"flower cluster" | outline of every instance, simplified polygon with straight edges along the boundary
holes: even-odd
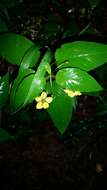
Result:
[[[36,97],[35,99],[37,103],[36,105],[36,109],[45,109],[49,108],[49,104],[52,102],[53,98],[51,97],[47,97],[47,93],[44,91],[43,91],[40,96]],[[66,89],[64,89],[64,92],[67,93],[68,96],[71,97],[80,96],[81,94],[81,92],[79,91],[74,91]]]
[[[68,94],[67,95],[71,97],[80,96],[81,94],[81,92],[79,91],[74,91],[66,89],[63,91]]]
[[[35,98],[35,99],[37,103],[36,105],[36,109],[43,109],[41,108],[46,109],[48,108],[50,103],[52,102],[53,98],[51,97],[47,97],[47,93],[46,92],[42,92],[40,96]]]

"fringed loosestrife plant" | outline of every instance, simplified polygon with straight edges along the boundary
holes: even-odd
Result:
[[[77,104],[77,100],[79,96],[86,93],[87,95],[93,93],[98,95],[103,89],[99,83],[91,75],[89,71],[93,70],[107,62],[107,45],[94,42],[79,41],[62,44],[60,48],[56,49],[54,53],[50,48],[45,48],[46,51],[41,56],[40,46],[29,40],[21,35],[10,33],[2,33],[0,36],[0,56],[7,60],[9,63],[19,65],[19,71],[15,79],[11,80],[9,71],[7,74],[0,78],[0,107],[6,106],[10,99],[10,112],[13,114],[19,111],[23,108],[30,104],[35,100],[36,102],[36,109],[45,109],[48,113],[58,131],[62,134],[64,133],[70,122],[73,114],[72,114],[75,109]],[[51,96],[46,95],[51,93]]]

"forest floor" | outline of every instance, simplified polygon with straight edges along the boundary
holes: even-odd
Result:
[[[40,135],[30,137],[27,141],[23,142],[12,142],[4,143],[0,144],[0,185],[2,188],[2,190],[18,190],[22,188],[30,190],[52,190],[56,188],[61,188],[65,189],[70,188],[73,190],[77,190],[81,187],[82,190],[107,190],[107,129],[100,129],[96,130],[84,137],[75,139],[75,143],[71,143],[70,138],[69,140],[60,138],[53,132],[49,129],[46,134],[38,134]]]

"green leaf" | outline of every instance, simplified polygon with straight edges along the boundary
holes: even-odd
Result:
[[[75,99],[73,98],[68,97],[64,91],[58,84],[54,83],[53,84],[51,90],[51,91],[53,95],[53,100],[48,109],[48,112],[55,126],[61,134],[63,134],[67,128],[71,120],[72,115],[75,102]]]
[[[45,74],[47,71],[50,75],[51,71],[51,68],[49,63],[50,63],[53,57],[53,55],[51,51],[49,50],[48,49],[41,61],[37,69],[36,73],[34,73],[34,71],[30,69],[25,69],[20,71],[18,76],[15,81],[13,85],[10,98],[11,102],[11,111],[12,113],[17,111],[26,105],[32,102],[36,96],[37,96],[42,92],[44,88],[46,83]]]
[[[0,128],[0,142],[8,141],[15,140],[15,138],[6,131],[4,129]]]
[[[0,18],[0,33],[3,32],[8,32],[9,30],[6,23],[2,18],[1,16]]]
[[[27,71],[28,73],[24,76],[23,72],[27,72],[25,70],[19,75],[21,76],[22,73],[23,78],[22,76],[22,78],[19,77],[15,82],[15,83],[12,88],[10,100],[10,104],[11,110],[12,113],[16,112],[20,109],[33,101],[35,97],[39,95],[41,91],[43,91],[46,82],[44,77],[39,77],[37,74],[33,73],[29,72],[31,71]],[[14,89],[15,87],[15,91]]]
[[[40,56],[40,52],[39,47],[40,46],[34,45],[32,46],[31,46],[25,54],[25,55],[22,60],[21,63],[20,67],[20,71],[24,69],[30,68],[34,68]]]
[[[107,45],[93,42],[79,41],[77,41],[75,42],[63,44],[60,48],[56,50],[55,55],[56,63],[59,68],[70,67],[76,67],[86,71],[89,71],[98,67],[103,64],[107,61]]]
[[[65,89],[69,89],[74,91],[87,92],[96,92],[102,90],[102,88],[94,78],[84,71],[81,70],[76,68],[68,68],[60,70],[59,70],[56,75],[56,81],[61,87]]]
[[[9,90],[9,75],[8,72],[5,76],[1,77],[0,78],[0,107],[4,106],[8,98]]]
[[[53,53],[48,49],[42,59],[38,67],[37,71],[37,75],[42,76],[44,76],[47,71],[49,75],[50,73],[51,75],[51,68],[50,64],[52,60],[53,56]]]
[[[34,45],[34,43],[23,36],[15,34],[9,33],[5,34],[1,34],[0,37],[0,55],[4,58],[9,62],[13,64],[21,65],[20,64],[22,59],[28,49],[33,45]]]
[[[10,99],[11,105],[12,107],[14,103],[14,99],[18,88],[20,84],[23,80],[25,78],[31,74],[34,74],[36,72],[34,70],[30,69],[26,69],[21,71],[20,71],[18,75],[14,81],[12,85],[12,87],[10,93]]]

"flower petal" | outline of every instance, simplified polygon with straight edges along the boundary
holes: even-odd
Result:
[[[83,94],[79,91],[75,91],[75,96],[81,95]]]
[[[66,89],[65,88],[64,92],[67,93],[68,96],[72,97],[76,96],[81,95],[81,92],[79,91],[73,91]]]
[[[46,92],[42,92],[40,97],[41,97],[42,100],[46,98],[47,97],[47,93]]]
[[[65,89],[64,88],[64,92],[68,94],[70,91],[71,90]]]
[[[43,102],[43,108],[46,109],[50,106],[49,105],[48,102]]]
[[[71,92],[68,93],[68,96],[73,97],[75,96],[75,93],[71,91]]]
[[[41,101],[42,102],[38,102],[36,105],[36,109],[42,109],[43,107],[43,102]]]
[[[41,96],[37,97],[34,99],[38,102],[42,101],[41,100],[41,97],[39,97]]]
[[[44,100],[48,103],[51,103],[53,99],[52,97],[48,97]]]
[[[65,88],[64,92],[67,93],[68,96],[73,97],[74,97],[74,92],[70,90],[66,89]]]

